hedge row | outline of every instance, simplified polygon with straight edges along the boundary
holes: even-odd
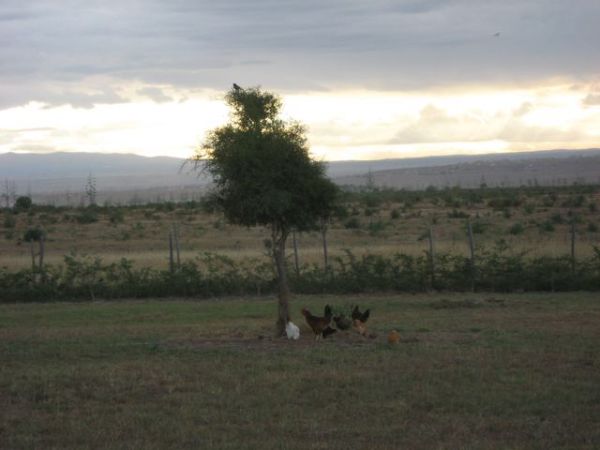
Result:
[[[575,264],[569,257],[529,257],[524,254],[509,254],[505,249],[498,248],[479,254],[474,264],[467,257],[447,254],[437,255],[434,265],[427,254],[416,256],[401,254],[386,256],[368,254],[357,257],[348,250],[344,256],[335,258],[328,269],[315,265],[306,265],[297,272],[290,270],[290,282],[295,293],[317,294],[321,293],[334,294],[374,292],[415,292],[432,290],[455,291],[479,290],[484,291],[551,291],[600,290],[600,250],[596,248],[593,257],[578,260]],[[71,255],[65,256],[63,264],[45,267],[43,272],[28,269],[10,273],[5,267],[0,269],[0,301],[39,301],[166,297],[180,296],[205,298],[228,295],[259,295],[276,293],[276,283],[269,259],[236,261],[213,253],[201,257],[185,262],[173,272],[135,266],[130,260],[124,259],[117,263],[106,264],[98,257]]]

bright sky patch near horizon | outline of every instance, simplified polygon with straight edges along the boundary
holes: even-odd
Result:
[[[222,98],[233,82],[246,86],[260,86],[283,96],[285,116],[306,123],[313,155],[325,160],[374,159],[450,154],[600,147],[600,3],[596,0],[508,0],[501,2],[465,0],[360,0],[230,1],[93,0],[89,1],[2,0],[0,10],[0,153],[73,151],[190,157],[207,130],[227,121],[227,110]]]

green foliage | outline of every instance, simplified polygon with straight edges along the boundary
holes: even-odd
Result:
[[[454,209],[452,211],[447,214],[448,218],[455,219],[462,219],[469,218],[469,214],[460,210]]]
[[[99,220],[98,215],[96,208],[90,207],[92,208],[84,208],[74,217],[77,222],[81,224],[89,224],[97,222]]]
[[[124,214],[123,209],[119,208],[111,208],[108,212],[108,218],[110,223],[114,225],[124,223],[125,218]]]
[[[483,249],[478,253],[474,271],[469,259],[463,256],[443,253],[436,255],[434,275],[428,255],[414,256],[399,253],[389,256],[367,254],[358,256],[347,250],[344,256],[334,258],[330,268],[326,270],[317,265],[302,266],[298,275],[292,272],[290,280],[295,292],[309,294],[338,294],[376,292],[422,292],[434,289],[446,291],[466,291],[472,288],[485,291],[547,291],[600,290],[600,249],[596,249],[594,257],[578,260],[573,272],[570,257],[528,257],[522,252],[513,252],[501,241],[491,249]],[[189,296],[204,298],[228,295],[256,295],[273,293],[276,288],[276,278],[269,259],[250,259],[237,262],[228,257],[210,253],[205,253],[190,261],[185,261],[173,272],[142,267],[137,269],[130,260],[124,259],[116,263],[106,264],[98,257],[74,254],[66,256],[62,265],[47,266],[44,280],[38,280],[30,268],[11,273],[0,267],[0,301],[26,300],[31,301],[80,300],[99,298],[135,298]]]
[[[527,203],[526,205],[525,203],[524,210],[525,214],[532,214],[535,210],[535,205],[531,203]]]
[[[373,236],[379,235],[380,233],[384,231],[388,224],[380,220],[376,220],[378,221],[373,221],[369,223],[368,228],[369,234]]]
[[[518,196],[504,196],[490,199],[488,202],[488,206],[495,209],[504,209],[512,207],[517,207],[521,205],[522,201]]]
[[[553,207],[556,202],[558,197],[557,197],[556,193],[552,193],[547,195],[542,199],[542,205],[545,207]]]
[[[277,117],[282,106],[280,98],[259,88],[232,89],[225,98],[232,111],[231,123],[210,131],[200,152],[195,157],[196,164],[205,164],[205,169],[212,175],[215,185],[211,201],[222,210],[230,222],[245,226],[265,225],[275,227],[287,233],[290,229],[307,230],[315,227],[318,220],[329,215],[332,211],[337,191],[336,187],[325,175],[324,165],[310,159],[304,127],[297,122],[285,122]]]
[[[38,227],[33,228],[27,229],[23,236],[23,240],[26,242],[36,242],[40,241],[45,238],[45,231]]]
[[[7,229],[11,229],[15,228],[16,224],[16,219],[13,213],[8,212],[4,214],[3,227]]]
[[[344,222],[344,227],[347,229],[359,229],[361,224],[358,218],[353,216]]]
[[[577,195],[570,196],[563,202],[562,206],[567,207],[574,207],[578,208],[583,206],[585,202],[585,197],[582,193]]]
[[[489,226],[488,224],[481,221],[476,221],[472,223],[472,232],[475,234],[483,234],[487,230]]]
[[[26,211],[30,210],[33,204],[31,198],[27,196],[20,196],[16,199],[14,208],[16,212]]]
[[[509,228],[509,233],[512,235],[518,235],[523,233],[525,229],[523,225],[519,222],[515,223]]]

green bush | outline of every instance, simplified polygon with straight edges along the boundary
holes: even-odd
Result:
[[[108,218],[110,223],[114,225],[124,223],[125,219],[123,210],[120,208],[111,208],[108,212]]]
[[[518,235],[523,233],[525,229],[523,225],[519,222],[515,223],[509,228],[509,233],[512,235]]]
[[[11,213],[6,213],[4,217],[3,223],[3,227],[7,229],[11,229],[15,228],[16,224],[16,220],[15,216]]]
[[[15,204],[15,211],[17,212],[26,211],[30,210],[33,204],[31,198],[27,196],[20,196],[16,199]]]
[[[344,227],[347,229],[359,229],[360,227],[360,222],[357,217],[350,217],[349,219],[344,222]]]
[[[93,208],[88,208],[84,209],[75,216],[75,219],[78,223],[83,224],[89,224],[94,223],[98,221],[98,216],[97,211]]]
[[[420,292],[432,289],[452,291],[480,290],[487,291],[541,291],[600,290],[600,249],[595,248],[594,257],[578,260],[574,267],[569,256],[528,258],[524,253],[513,253],[501,240],[490,250],[483,249],[478,253],[475,267],[467,257],[442,253],[436,256],[434,274],[428,255],[416,256],[401,254],[387,256],[366,254],[358,257],[347,251],[343,256],[333,258],[331,268],[325,269],[316,265],[304,265],[298,274],[290,270],[290,281],[294,292],[309,294],[333,294],[375,292]],[[206,253],[192,260],[184,262],[172,271],[136,267],[131,261],[124,259],[116,263],[106,264],[98,257],[73,254],[65,256],[63,264],[56,266],[47,266],[41,279],[30,268],[11,273],[5,268],[0,268],[0,301],[39,301],[189,296],[204,298],[227,295],[262,295],[276,292],[275,276],[269,259],[251,259],[238,262],[221,255]]]

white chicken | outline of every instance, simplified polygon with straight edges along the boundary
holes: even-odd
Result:
[[[294,324],[293,322],[289,321],[288,321],[285,328],[288,340],[289,339],[298,340],[300,336],[300,332],[299,327]]]

